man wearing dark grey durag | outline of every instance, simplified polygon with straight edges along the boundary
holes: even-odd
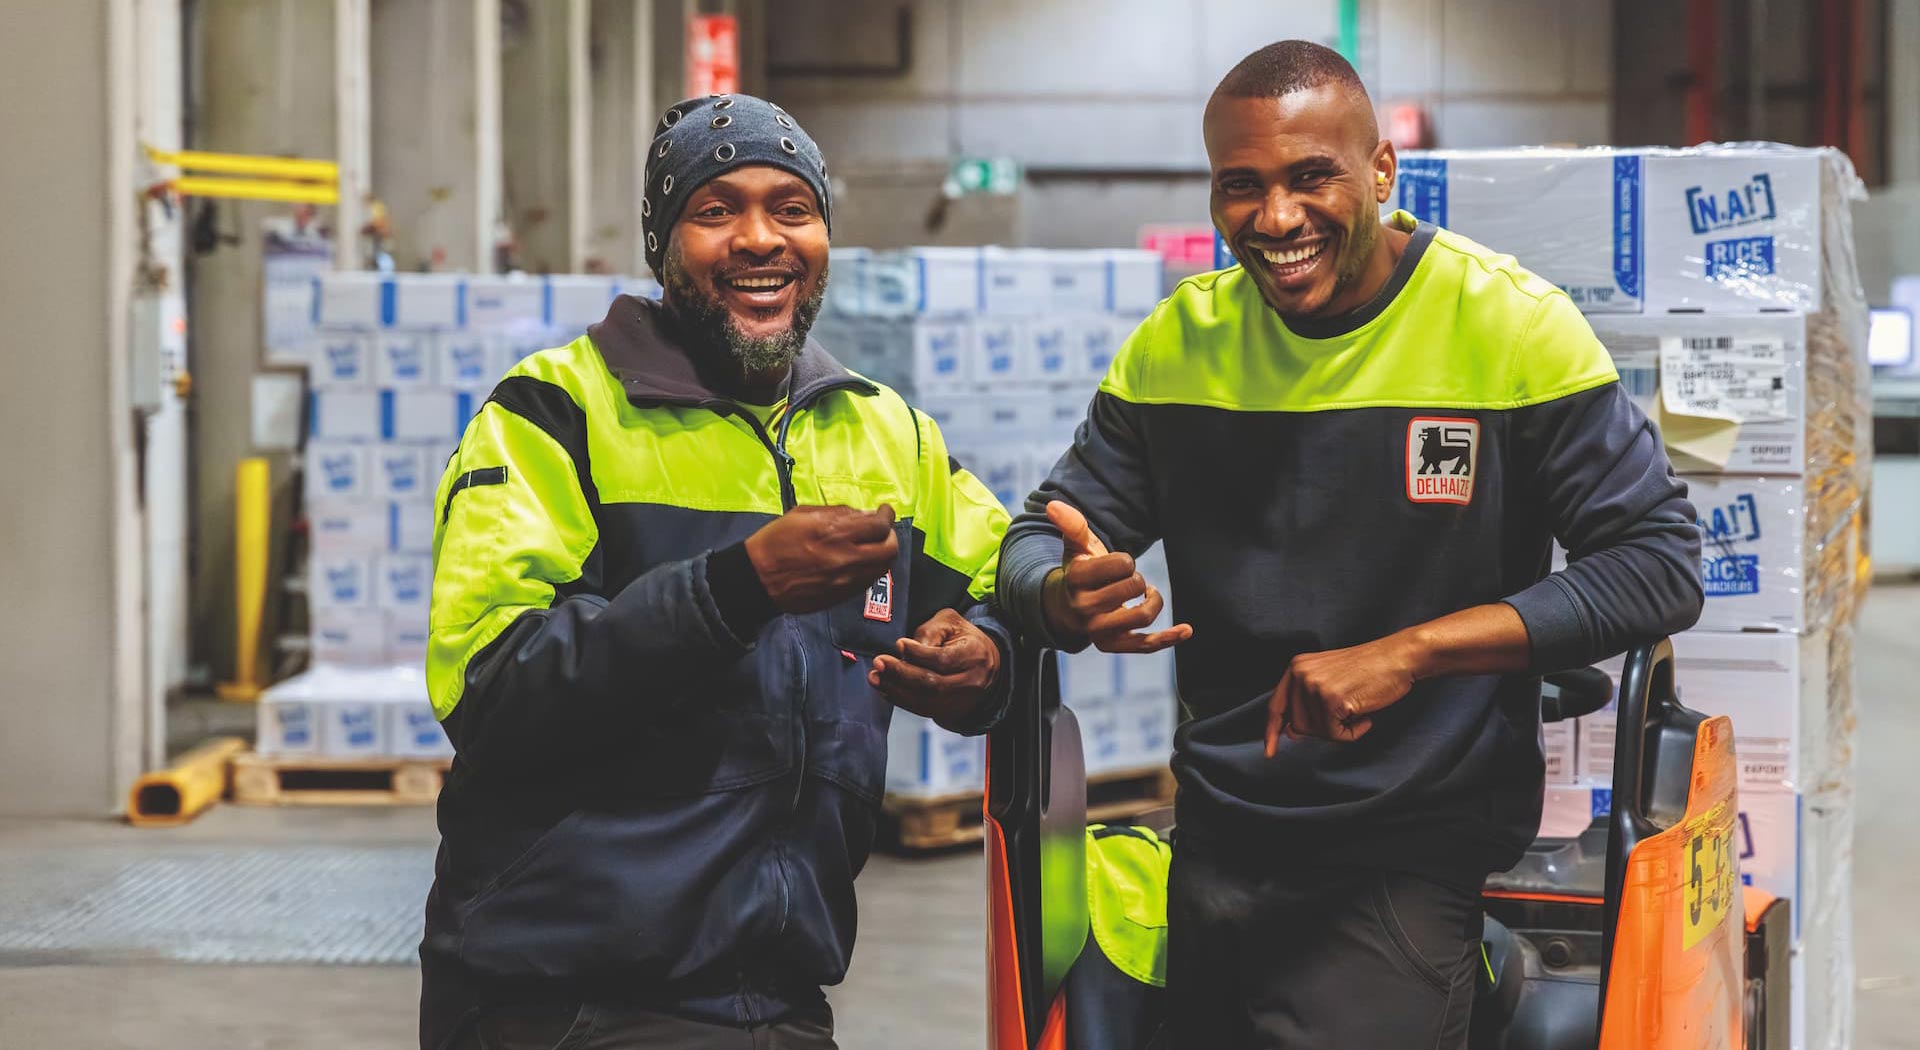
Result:
[[[889,721],[896,705],[963,733],[985,733],[1008,703],[1011,636],[986,610],[1007,515],[983,485],[950,459],[937,426],[890,390],[847,371],[807,335],[825,290],[831,197],[824,158],[790,114],[760,98],[729,94],[675,104],[650,140],[642,209],[646,255],[666,291],[660,304],[623,296],[578,340],[531,356],[508,373],[469,426],[440,483],[427,674],[430,695],[457,753],[439,801],[440,848],[422,948],[422,1050],[833,1048],[833,1018],[822,989],[845,977],[856,931],[853,880],[869,855],[883,791]]]

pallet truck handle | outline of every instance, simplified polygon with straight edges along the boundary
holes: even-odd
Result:
[[[1614,689],[1612,680],[1599,668],[1585,667],[1545,675],[1545,683],[1556,688],[1558,695],[1542,698],[1542,723],[1551,723],[1576,719],[1590,715],[1602,709],[1613,699]]]
[[[1662,830],[1651,817],[1652,800],[1648,797],[1651,769],[1648,765],[1649,729],[1658,726],[1671,707],[1677,705],[1673,671],[1674,653],[1670,638],[1663,638],[1631,648],[1625,656],[1618,694],[1611,809],[1603,910],[1600,1002],[1605,1002],[1629,859],[1635,846]]]

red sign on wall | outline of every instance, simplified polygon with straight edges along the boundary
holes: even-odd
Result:
[[[1209,224],[1150,224],[1140,227],[1139,247],[1159,253],[1171,266],[1200,270],[1213,269],[1214,255],[1214,228]]]
[[[730,94],[739,91],[739,43],[737,19],[731,15],[700,15],[689,19],[687,45],[687,93],[689,97],[698,98],[714,94]]]

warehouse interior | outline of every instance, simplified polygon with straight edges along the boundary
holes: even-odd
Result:
[[[1208,0],[109,0],[8,4],[0,46],[6,253],[0,312],[19,382],[0,395],[0,575],[17,595],[0,658],[0,1046],[368,1048],[415,1045],[421,986],[416,954],[439,834],[432,802],[452,752],[423,684],[437,484],[465,424],[503,371],[531,351],[575,340],[618,293],[659,299],[641,204],[656,122],[678,100],[741,92],[772,100],[804,125],[827,159],[833,195],[833,281],[814,334],[840,361],[909,395],[991,493],[1016,510],[1070,441],[1113,350],[1182,278],[1233,264],[1209,219],[1210,169],[1200,116],[1220,76],[1261,44],[1299,38],[1336,48],[1357,70],[1402,161],[1394,205],[1468,235],[1568,289],[1662,428],[1708,535],[1706,619],[1674,641],[1682,701],[1732,718],[1742,757],[1779,766],[1741,799],[1741,871],[1797,894],[1793,1048],[1889,1050],[1920,1045],[1920,919],[1908,903],[1920,848],[1905,830],[1920,723],[1920,334],[1920,0]],[[887,840],[859,877],[860,939],[845,983],[828,990],[841,1047],[960,1047],[989,1043],[983,742],[898,713],[888,733]],[[1173,804],[1174,654],[1065,659],[1065,692],[1086,740],[1089,799],[1124,821]],[[1546,730],[1547,817],[1583,827],[1612,767],[1613,727],[1605,713]],[[1687,338],[1725,335],[1761,355],[1728,367],[1774,384],[1738,407],[1682,411],[1668,354]],[[1695,269],[1705,240],[1767,237],[1762,280],[1663,271],[1662,222]],[[1692,193],[1766,169],[1765,217],[1701,213]],[[1040,306],[992,304],[988,273],[1037,282]],[[1634,188],[1631,274],[1621,267],[1621,163]],[[1146,581],[1170,592],[1165,554],[1139,557]],[[1740,704],[1782,694],[1746,733]],[[1569,195],[1590,164],[1603,187],[1590,198]]]

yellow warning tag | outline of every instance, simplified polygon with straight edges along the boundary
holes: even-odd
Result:
[[[1738,888],[1732,839],[1733,821],[1729,807],[1724,802],[1688,825],[1689,840],[1681,864],[1688,878],[1683,898],[1683,950],[1690,950],[1724,922],[1738,894]]]

